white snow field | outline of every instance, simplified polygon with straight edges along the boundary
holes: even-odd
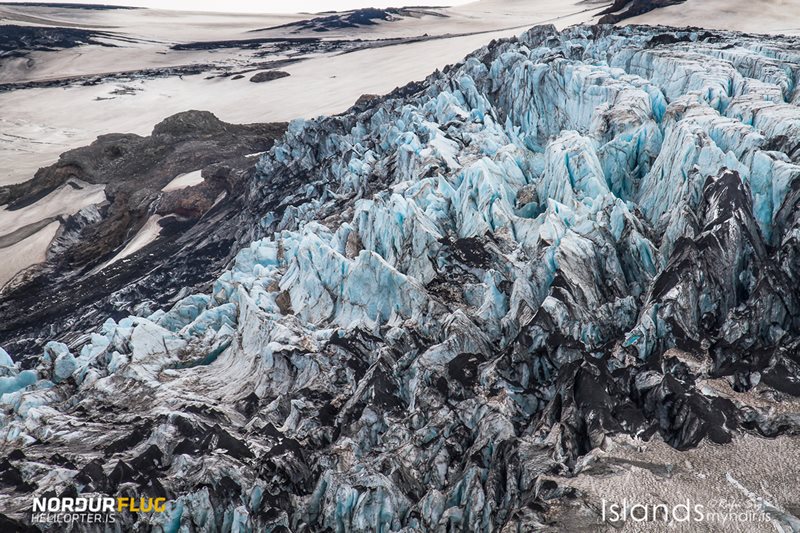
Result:
[[[629,24],[656,24],[683,27],[688,26],[698,26],[713,29],[759,33],[796,35],[800,34],[800,0],[687,0],[685,3],[666,7],[623,21]]]
[[[3,259],[0,263],[0,289],[13,278],[16,274],[33,265],[42,262],[46,259],[46,252],[60,225],[59,221],[53,221],[34,234],[10,246],[0,249]]]
[[[128,257],[146,246],[158,238],[161,230],[159,222],[163,217],[156,215],[151,215],[131,241],[116,255],[111,259],[95,270],[100,271],[117,262]]]
[[[101,203],[106,200],[105,185],[89,184],[78,180],[69,181],[33,204],[16,210],[9,210],[8,206],[0,206],[0,288],[7,284],[18,273],[33,265],[45,260],[47,250],[61,225],[59,218],[71,215],[90,205]]]
[[[179,175],[168,184],[162,188],[162,192],[167,192],[182,189],[202,183],[204,181],[201,174],[202,170],[197,170],[195,171]]]
[[[104,191],[105,185],[88,184],[79,180],[71,180],[32,205],[16,210],[9,210],[7,206],[0,206],[0,238],[29,225],[45,219],[71,215],[77,212],[84,207],[104,201],[106,197]]]
[[[163,118],[188,109],[208,110],[228,122],[286,121],[345,111],[361,94],[381,94],[426,76],[434,70],[463,59],[465,55],[495,38],[511,36],[539,23],[553,23],[560,27],[587,21],[601,6],[569,1],[524,2],[516,0],[490,0],[438,10],[447,17],[431,15],[324,33],[325,39],[397,39],[397,44],[338,55],[321,53],[282,69],[292,76],[263,84],[250,83],[247,77],[234,81],[225,78],[207,79],[205,75],[103,82],[96,85],[37,88],[0,92],[0,159],[6,163],[0,169],[0,185],[30,180],[37,169],[54,163],[63,151],[91,143],[98,135],[112,132],[146,134]],[[255,30],[307,19],[309,15],[252,15],[175,12],[159,10],[76,10],[48,7],[20,7],[1,5],[0,23],[79,27],[118,33],[125,38],[114,42],[119,48],[85,46],[54,52],[32,52],[29,60],[11,60],[0,64],[0,83],[22,83],[179,65],[215,63],[242,64],[252,53],[234,48],[194,51],[169,50],[174,43],[294,36],[288,28],[251,33]],[[439,38],[407,43],[401,40],[425,35]],[[113,94],[127,88],[128,95]]]

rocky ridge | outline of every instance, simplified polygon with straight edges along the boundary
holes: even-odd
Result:
[[[664,7],[683,3],[687,0],[616,0],[607,8],[598,14],[602,17],[598,20],[600,24],[615,24],[623,20],[637,16]]]
[[[72,343],[101,317],[122,312],[130,313],[144,305],[158,306],[171,305],[170,298],[190,287],[207,285],[226,267],[235,251],[230,248],[240,230],[227,227],[228,220],[238,216],[243,195],[258,154],[265,152],[286,129],[286,123],[238,125],[225,123],[209,112],[189,111],[166,118],[146,138],[133,134],[102,135],[92,145],[65,152],[56,164],[40,169],[31,181],[0,188],[0,204],[11,213],[37,209],[37,203],[67,185],[81,183],[84,187],[104,186],[105,202],[84,207],[72,216],[62,217],[60,229],[48,250],[46,262],[26,270],[0,290],[0,345],[15,353],[34,352],[45,336]],[[158,217],[159,240],[140,254],[113,264],[107,264],[126,248],[152,217]],[[177,176],[193,172],[201,173],[200,183],[173,190],[166,187]]]

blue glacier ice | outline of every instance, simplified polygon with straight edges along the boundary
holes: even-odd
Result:
[[[78,407],[100,396],[128,427],[150,412],[164,433],[151,432],[114,458],[130,461],[155,445],[170,479],[187,480],[165,514],[146,521],[163,531],[254,531],[261,527],[336,531],[499,530],[510,509],[532,514],[524,495],[547,491],[536,479],[547,471],[575,468],[575,456],[604,445],[606,434],[645,430],[598,405],[588,407],[569,395],[580,389],[631,411],[647,409],[627,398],[637,383],[658,407],[643,415],[678,448],[697,433],[719,436],[687,415],[689,429],[655,426],[668,418],[665,398],[684,397],[669,388],[672,378],[623,372],[653,362],[648,372],[667,372],[666,358],[691,352],[712,360],[709,337],[739,349],[777,345],[793,327],[794,300],[781,292],[793,278],[794,243],[800,236],[791,217],[800,175],[796,145],[800,135],[800,53],[761,48],[757,40],[723,34],[736,45],[704,40],[693,30],[671,32],[666,46],[652,43],[652,28],[578,28],[540,27],[480,49],[462,62],[415,85],[339,116],[292,121],[284,138],[259,160],[248,198],[259,217],[258,239],[242,244],[231,264],[205,294],[186,295],[166,310],[107,321],[75,344],[47,343],[35,369],[19,369],[0,348],[0,427],[4,440],[15,445],[53,438],[68,442]],[[268,209],[260,203],[273,181],[301,177],[302,184]],[[238,488],[224,498],[223,477]],[[100,439],[105,450],[122,436]]]

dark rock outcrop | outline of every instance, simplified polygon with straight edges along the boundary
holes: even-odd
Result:
[[[683,3],[687,0],[614,0],[611,6],[599,13],[602,17],[598,20],[600,24],[615,24],[623,20],[637,16],[664,7]]]
[[[245,183],[253,171],[254,154],[265,152],[286,129],[283,123],[240,125],[224,123],[208,112],[188,111],[167,118],[155,127],[151,136],[146,137],[130,134],[112,134],[99,137],[92,145],[64,153],[56,164],[39,170],[32,181],[0,188],[0,204],[7,203],[10,210],[23,209],[70,180],[106,185],[107,202],[101,204],[96,217],[86,218],[83,211],[65,221],[65,229],[56,240],[46,263],[0,293],[0,345],[20,347],[34,340],[30,335],[45,321],[55,320],[67,327],[51,329],[52,334],[65,333],[75,325],[70,317],[87,317],[93,314],[89,309],[111,314],[147,301],[165,303],[186,284],[199,285],[210,282],[233,253],[232,243],[246,232],[234,227],[227,230],[215,226],[241,213],[239,205],[246,190]],[[151,215],[161,215],[161,238],[148,250],[152,255],[136,257],[98,271],[94,269],[118,253],[140,230]],[[201,170],[205,179],[198,185],[165,192],[161,190],[178,175]]]
[[[269,70],[256,73],[249,80],[254,83],[261,83],[271,81],[282,78],[290,76],[290,74],[286,72],[277,70]]]

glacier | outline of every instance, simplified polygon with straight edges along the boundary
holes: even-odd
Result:
[[[800,431],[800,414],[739,403],[711,394],[699,384],[703,379],[725,378],[736,391],[767,390],[776,403],[800,395],[800,47],[795,39],[687,29],[596,26],[539,26],[509,40],[494,41],[458,64],[337,116],[297,121],[261,160],[248,192],[248,210],[258,218],[252,236],[207,294],[186,294],[173,308],[108,320],[70,345],[51,339],[29,368],[19,362],[24,354],[0,352],[0,438],[5,449],[22,451],[10,468],[20,479],[15,491],[0,492],[4,514],[23,516],[31,493],[61,492],[158,495],[169,498],[168,512],[123,523],[129,531],[522,531],[547,526],[549,500],[566,497],[541,480],[543,474],[581,472],[581,458],[618,435],[661,440],[681,451],[705,441],[724,445],[744,431],[768,438]],[[302,183],[290,194],[276,199],[271,183]]]

